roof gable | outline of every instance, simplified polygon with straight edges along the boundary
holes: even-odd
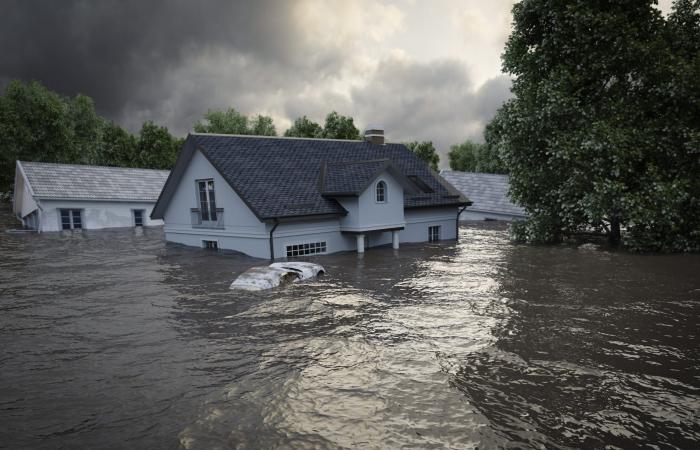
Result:
[[[386,163],[385,169],[395,172],[403,184],[407,175],[415,175],[434,191],[417,193],[418,189],[407,189],[404,198],[404,207],[441,206],[458,206],[468,202],[456,192],[451,192],[428,166],[402,144],[375,145],[361,141],[205,134],[190,134],[187,138],[174,169],[153,212],[155,219],[161,217],[178,183],[194,151],[199,149],[260,220],[311,215],[324,215],[337,216],[346,214],[345,209],[334,199],[323,195],[320,180],[323,166],[329,167],[360,161],[364,173],[372,173]],[[334,181],[339,186],[347,181],[347,175],[355,172],[345,170],[343,176]],[[362,175],[362,179],[366,181],[368,175]]]

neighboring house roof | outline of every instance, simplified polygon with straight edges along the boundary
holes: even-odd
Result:
[[[524,217],[527,215],[523,208],[513,203],[508,195],[509,185],[509,179],[508,175],[466,172],[443,170],[440,174],[449,182],[472,201],[472,205],[466,210],[505,214]]]
[[[434,192],[425,192],[412,183],[416,190],[404,194],[404,206],[408,208],[435,206],[455,206],[469,204],[467,200],[427,166],[425,162],[401,144],[377,145],[362,141],[207,134],[195,134],[188,136],[174,168],[153,211],[152,218],[162,218],[168,203],[176,188],[195,151],[199,150],[217,170],[257,217],[262,220],[315,215],[344,215],[348,212],[334,199],[323,195],[322,167],[330,168],[333,188],[351,189],[354,193],[358,188],[349,179],[355,172],[348,170],[341,170],[339,164],[357,162],[358,177],[366,181],[369,174],[374,173],[384,164],[401,173],[406,177],[416,176]],[[381,163],[376,160],[387,160]]]
[[[156,201],[168,176],[169,171],[144,169],[48,163],[18,161],[18,165],[24,173],[27,179],[34,197],[41,199],[137,201]]]

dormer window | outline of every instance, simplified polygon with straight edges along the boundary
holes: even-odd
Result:
[[[386,202],[387,188],[386,183],[383,181],[379,181],[376,186],[376,202],[379,203],[384,203]]]

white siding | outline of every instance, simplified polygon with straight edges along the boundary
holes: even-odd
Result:
[[[274,238],[275,258],[286,258],[286,246],[290,245],[321,242],[326,242],[327,253],[333,253],[341,251],[355,250],[355,236],[340,233],[340,220],[336,219],[329,219],[327,220],[319,220],[298,222],[280,223],[274,233]],[[268,244],[267,257],[269,257],[269,242]]]
[[[269,242],[264,223],[259,220],[200,151],[196,151],[191,160],[164,214],[165,224],[164,230],[166,240],[192,246],[202,246],[204,240],[215,240],[221,249],[235,250],[256,257],[269,257]],[[199,204],[196,180],[209,179],[214,180],[217,208],[223,208],[224,229],[196,228],[192,226],[191,208],[198,208]]]
[[[402,242],[423,242],[428,240],[428,227],[433,226],[441,226],[440,240],[451,240],[456,239],[456,222],[458,210],[457,207],[445,207],[443,208],[424,208],[410,209],[406,211],[406,227],[400,234],[400,238]]]
[[[40,204],[41,208],[39,216],[41,225],[41,232],[61,231],[60,209],[77,209],[82,210],[83,229],[102,229],[107,228],[134,227],[133,209],[145,210],[143,221],[144,226],[156,226],[163,225],[163,220],[150,220],[150,214],[154,206],[154,202],[130,202],[108,201],[82,201],[60,200],[41,200]]]
[[[337,199],[348,212],[348,215],[342,218],[340,223],[342,231],[361,231],[374,229],[393,228],[403,227],[405,223],[404,217],[403,188],[394,178],[385,171],[371,183],[367,189],[356,198],[341,198]],[[386,194],[386,201],[382,203],[376,202],[376,186],[380,181],[384,181],[387,187]]]
[[[19,218],[23,218],[32,212],[37,209],[37,205],[31,194],[29,185],[27,182],[18,165],[16,169],[15,178],[13,211]]]

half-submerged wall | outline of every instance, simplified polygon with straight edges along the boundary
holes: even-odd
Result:
[[[164,230],[166,240],[192,246],[203,247],[205,241],[215,241],[219,248],[236,250],[249,255],[262,258],[269,257],[269,244],[265,226],[248,207],[200,151],[195,152],[170,201],[164,214],[165,224]],[[216,207],[223,210],[217,213],[221,219],[222,227],[202,227],[194,222],[192,209],[200,208],[197,187],[197,180],[213,180],[216,199]]]

